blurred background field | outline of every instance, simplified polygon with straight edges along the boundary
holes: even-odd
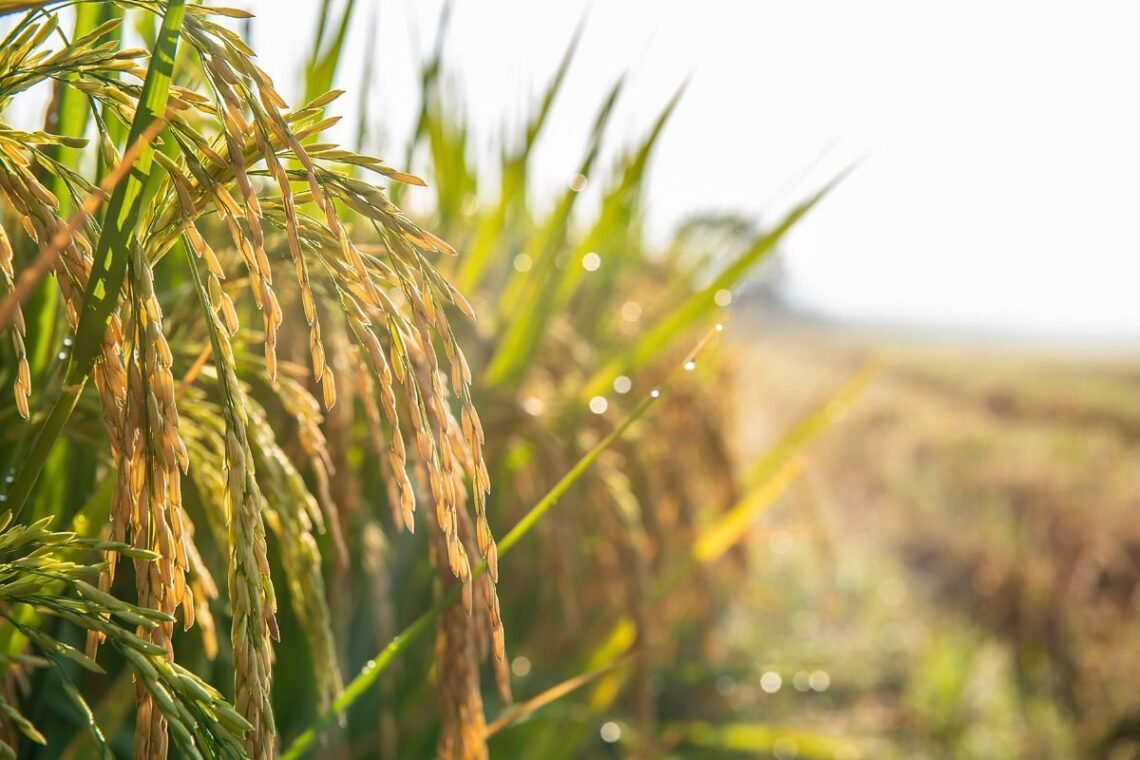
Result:
[[[710,700],[741,706],[743,714],[796,726],[828,726],[838,734],[866,738],[873,757],[1018,757],[1133,756],[1138,702],[1134,692],[1138,553],[1134,517],[1138,506],[1137,391],[1140,367],[1127,349],[1031,345],[822,323],[746,300],[740,305],[732,342],[740,414],[737,438],[742,451],[760,451],[815,398],[869,353],[884,357],[885,370],[869,391],[815,447],[803,478],[771,511],[749,545],[760,560],[727,624],[724,674],[704,682]],[[780,675],[780,690],[767,695],[761,681],[767,671]],[[827,672],[823,692],[810,685],[815,672]]]

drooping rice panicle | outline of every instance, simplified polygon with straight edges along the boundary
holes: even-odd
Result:
[[[344,566],[348,560],[348,550],[344,534],[340,509],[334,501],[331,490],[331,479],[336,471],[328,451],[328,443],[320,425],[324,422],[319,403],[300,382],[287,376],[278,379],[279,399],[286,412],[297,422],[297,439],[306,456],[308,468],[316,482],[315,500],[307,499],[302,501],[308,508],[308,518],[316,529],[322,532],[329,528],[338,563]]]
[[[493,651],[501,685],[506,683],[502,624],[495,587],[498,559],[485,508],[489,479],[483,459],[483,435],[470,390],[472,375],[448,320],[448,310],[473,316],[469,305],[435,268],[437,257],[456,253],[447,243],[415,224],[395,206],[377,180],[423,185],[419,178],[320,139],[336,119],[322,113],[338,94],[332,91],[291,112],[240,36],[214,20],[242,13],[191,4],[177,32],[182,55],[169,58],[167,105],[155,115],[145,171],[132,172],[134,149],[121,130],[145,115],[149,73],[161,56],[123,49],[119,18],[55,45],[57,17],[48,3],[32,2],[0,51],[0,109],[14,93],[52,79],[82,95],[99,133],[81,171],[38,149],[58,138],[0,128],[0,195],[10,222],[0,243],[0,277],[7,291],[16,287],[34,246],[51,266],[72,330],[82,326],[94,286],[107,312],[92,334],[97,407],[74,391],[79,414],[66,433],[87,440],[92,409],[101,415],[116,472],[111,517],[113,537],[155,554],[135,561],[138,601],[165,615],[138,635],[167,669],[172,667],[173,616],[199,623],[207,657],[218,653],[208,601],[218,595],[210,570],[215,536],[228,563],[227,591],[237,712],[251,728],[242,738],[245,754],[268,758],[276,749],[270,701],[276,604],[267,555],[265,522],[276,534],[293,606],[314,656],[321,699],[327,704],[342,689],[316,536],[326,528],[334,546],[334,572],[353,558],[349,531],[369,524],[371,547],[384,541],[364,510],[372,500],[352,478],[335,479],[333,465],[362,432],[350,424],[359,398],[379,463],[380,481],[401,526],[414,530],[416,498],[431,500],[429,524],[444,538],[440,566],[465,588],[464,634],[476,655]],[[162,757],[195,730],[176,693],[138,662],[136,755]],[[117,214],[86,213],[64,220],[55,192],[68,192],[70,207],[107,199],[96,181],[118,168],[141,184],[132,222],[116,232]],[[30,415],[31,379],[51,376],[32,363],[20,297],[13,311],[17,412]],[[205,514],[200,552],[182,506],[181,477],[188,470]],[[202,303],[201,322],[185,307],[183,262],[165,263],[167,253],[185,248]],[[103,278],[109,258],[94,255],[110,232],[122,233],[113,253],[126,269],[122,283]],[[107,6],[160,16],[177,3],[125,0]],[[117,553],[108,553],[95,593],[114,593]],[[293,419],[286,434],[266,421],[280,409]],[[368,557],[369,576],[379,589],[387,570]],[[472,562],[485,559],[491,575],[474,584]],[[107,634],[104,622],[87,626],[92,647]],[[244,349],[263,341],[264,361],[247,359]],[[340,395],[343,402],[331,422],[314,399],[331,410]],[[423,473],[423,488],[413,488],[410,467]],[[306,353],[312,372],[298,371]]]
[[[25,344],[26,326],[22,310],[18,304],[14,308],[13,326],[10,332],[17,363],[17,370],[13,390],[18,411],[25,420],[29,417],[29,398],[31,391],[31,377]],[[9,238],[1,225],[0,228],[0,278],[9,292],[14,291],[15,285],[13,267],[13,251]]]
[[[482,760],[488,757],[483,705],[479,684],[477,642],[470,618],[470,603],[465,601],[465,606],[452,605],[439,616],[436,625],[436,669],[442,716],[441,731],[437,746],[437,756],[461,760]],[[431,555],[441,583],[445,589],[460,581],[469,588],[471,583],[457,579],[451,566],[449,543],[450,539],[441,528],[430,530],[432,537]],[[465,513],[460,518],[466,525],[469,521]]]
[[[163,330],[162,310],[153,288],[153,271],[137,246],[129,266],[127,401],[124,413],[118,487],[115,494],[114,519],[130,527],[116,527],[116,533],[127,532],[131,544],[157,553],[158,561],[134,564],[140,604],[173,616],[180,607],[187,628],[193,623],[195,608],[192,589],[187,583],[191,552],[182,514],[181,475],[190,462],[180,435],[171,368],[173,358]],[[163,758],[168,750],[165,719],[148,690],[138,686],[139,714],[135,750],[137,756]],[[167,657],[173,661],[173,624],[165,621],[147,634],[167,652]],[[103,588],[109,587],[109,575]]]
[[[279,638],[276,620],[276,601],[266,551],[265,529],[262,514],[262,494],[254,473],[254,458],[248,441],[249,413],[243,390],[234,371],[236,363],[229,339],[216,313],[193,258],[188,256],[192,275],[209,331],[223,401],[222,414],[225,420],[225,487],[223,508],[228,520],[230,549],[228,582],[232,616],[231,637],[235,667],[235,707],[252,727],[244,742],[245,749],[251,758],[268,760],[274,756],[276,731],[270,699],[273,655],[271,640]]]
[[[322,709],[326,709],[343,687],[339,668],[319,550],[314,535],[314,520],[319,519],[320,513],[314,497],[308,490],[301,475],[278,445],[265,412],[251,400],[248,404],[252,449],[256,460],[265,498],[265,515],[267,523],[276,536],[295,614],[308,641],[318,682]]]
[[[104,670],[93,660],[45,632],[29,625],[23,612],[33,609],[40,614],[76,624],[81,630],[95,631],[121,653],[136,680],[136,684],[151,697],[153,708],[170,728],[170,735],[180,757],[205,758],[241,758],[240,739],[250,727],[219,692],[181,666],[168,659],[167,650],[146,634],[173,621],[167,614],[125,602],[87,583],[101,572],[101,563],[84,561],[94,551],[106,556],[118,554],[142,563],[157,561],[157,554],[124,544],[79,538],[74,532],[50,531],[50,517],[28,525],[8,524],[8,519],[0,517],[0,617],[31,641],[41,656],[17,655],[14,659],[29,666],[49,666],[59,679],[69,700],[89,722],[89,733],[104,758],[112,755],[87,701],[70,680],[63,665],[78,665],[92,673],[100,674]],[[34,740],[40,735],[18,711],[13,693],[0,693],[0,713],[19,720],[25,734]],[[9,654],[0,658],[6,665]]]

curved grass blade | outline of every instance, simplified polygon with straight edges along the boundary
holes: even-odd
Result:
[[[510,219],[521,211],[526,202],[527,170],[531,154],[564,81],[575,54],[584,29],[585,19],[583,18],[570,41],[554,76],[547,85],[537,109],[529,121],[522,146],[512,156],[504,152],[502,163],[502,176],[499,202],[490,214],[483,217],[476,230],[473,243],[468,250],[457,273],[457,285],[461,291],[473,290],[481,280],[494,258]],[[437,171],[442,171],[444,167],[437,167]]]
[[[159,175],[152,173],[154,145],[146,145],[139,153],[126,180],[115,189],[108,204],[104,227],[96,248],[92,273],[85,294],[85,302],[67,375],[70,384],[88,375],[120,291],[128,260],[128,250],[145,202],[156,186]],[[147,72],[138,108],[128,136],[128,144],[133,144],[156,122],[163,118],[166,110],[186,0],[169,0]]]
[[[96,246],[93,266],[62,391],[38,433],[28,457],[20,468],[9,495],[10,507],[18,514],[25,504],[55,442],[77,404],[88,379],[123,284],[131,244],[149,187],[153,188],[157,175],[152,173],[154,144],[146,144],[139,152],[126,179],[115,188],[108,204],[103,228]],[[166,7],[158,39],[150,60],[139,103],[127,143],[134,144],[165,114],[186,0],[170,0]]]
[[[793,456],[805,448],[836,421],[879,376],[884,369],[884,361],[878,357],[869,359],[821,403],[804,416],[754,463],[744,477],[744,487],[754,487],[769,479],[773,473]]]
[[[868,360],[836,389],[804,415],[758,458],[744,478],[745,496],[700,533],[691,550],[691,563],[683,568],[677,577],[665,585],[665,591],[673,587],[695,565],[711,563],[744,538],[758,514],[773,503],[798,477],[806,463],[802,455],[805,449],[836,422],[882,372],[883,361],[876,357]]]
[[[627,663],[634,656],[630,653],[609,662],[604,665],[573,677],[559,683],[526,702],[513,705],[504,711],[493,721],[487,725],[486,736],[489,737],[531,715],[539,709],[560,699],[605,674]]]
[[[308,103],[329,91],[341,59],[347,32],[353,13],[356,0],[347,0],[336,23],[336,28],[328,41],[324,40],[326,25],[334,17],[330,0],[323,0],[318,16],[319,25],[313,41],[313,47],[304,72],[305,86],[303,102]]]
[[[757,238],[753,244],[705,287],[691,296],[679,307],[673,310],[626,351],[607,362],[584,387],[581,397],[589,398],[605,391],[619,374],[628,374],[645,365],[683,331],[716,309],[714,297],[717,291],[731,287],[752,267],[773,251],[782,238],[838,184],[847,176],[846,170],[793,209],[770,231]]]

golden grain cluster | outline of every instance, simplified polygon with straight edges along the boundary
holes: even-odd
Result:
[[[434,205],[430,223],[410,219],[395,203],[418,178],[330,141],[333,72],[353,10],[321,6],[301,107],[290,108],[245,41],[248,13],[178,0],[0,0],[0,115],[36,85],[51,92],[44,130],[16,129],[0,117],[0,332],[0,378],[14,393],[0,402],[0,438],[15,469],[0,476],[0,617],[0,727],[0,758],[73,726],[42,733],[23,716],[24,685],[45,662],[103,751],[102,722],[121,740],[133,726],[136,756],[300,758],[308,752],[374,750],[386,758],[436,751],[441,757],[486,758],[490,734],[507,747],[573,752],[598,733],[577,717],[502,736],[497,732],[598,677],[581,707],[623,721],[621,694],[633,704],[631,747],[643,756],[656,754],[655,670],[696,637],[708,646],[718,604],[703,567],[740,541],[763,479],[738,489],[727,441],[727,371],[690,353],[674,381],[664,372],[702,331],[708,344],[725,295],[828,190],[808,198],[765,232],[749,222],[724,223],[697,219],[665,251],[649,250],[642,232],[647,162],[678,97],[667,102],[643,141],[601,176],[602,142],[625,80],[619,79],[599,106],[578,173],[546,213],[532,207],[527,164],[573,56],[573,43],[518,141],[505,140],[497,202],[475,163],[462,117],[445,110],[440,45],[421,73],[421,112],[406,162],[429,155]],[[72,689],[64,665],[99,671],[109,660],[100,641],[126,659],[137,707],[120,726],[86,703],[114,695],[118,680]],[[512,708],[505,617],[530,692],[556,672],[539,651],[566,653],[578,675]],[[539,536],[524,573],[501,574],[492,522],[516,524],[501,544],[504,557],[528,534]],[[54,615],[88,632],[83,653],[52,636]],[[400,663],[434,630],[435,657],[401,673]],[[586,175],[603,190],[595,214],[580,202]],[[631,429],[667,391],[676,395],[670,410]],[[438,716],[418,714],[427,681],[435,687]],[[490,495],[491,472],[510,483]],[[125,49],[130,34],[144,41],[146,50]],[[471,291],[482,322],[456,285]]]
[[[237,10],[133,0],[122,5],[133,12],[180,13],[178,75],[169,86],[160,118],[131,145],[113,139],[109,123],[138,126],[154,62],[142,51],[123,50],[117,40],[121,19],[112,19],[65,45],[52,47],[59,17],[44,3],[20,3],[27,13],[4,42],[0,56],[0,105],[38,81],[56,81],[82,94],[96,115],[97,165],[70,167],[46,155],[43,146],[86,144],[82,138],[15,131],[0,121],[0,196],[18,230],[0,228],[0,275],[6,290],[3,306],[18,366],[13,390],[20,415],[35,418],[23,307],[43,274],[54,274],[73,331],[85,317],[85,293],[103,288],[114,257],[126,256],[125,272],[91,366],[116,482],[107,532],[113,541],[146,551],[133,564],[138,603],[163,615],[139,633],[173,664],[174,616],[187,628],[200,621],[206,654],[219,652],[209,602],[219,592],[195,539],[200,533],[183,507],[184,475],[207,509],[208,533],[228,549],[226,592],[234,673],[234,707],[248,729],[242,739],[245,755],[272,758],[278,745],[271,701],[277,602],[265,526],[275,535],[292,605],[312,651],[325,707],[343,688],[317,535],[329,530],[340,565],[347,552],[340,525],[350,505],[337,502],[321,407],[328,411],[338,403],[360,403],[399,525],[413,532],[417,502],[429,503],[436,565],[463,587],[464,606],[448,618],[445,659],[466,668],[465,691],[453,693],[467,731],[483,722],[472,647],[490,648],[506,695],[505,641],[495,586],[499,563],[485,505],[491,481],[483,458],[483,431],[470,394],[471,372],[449,323],[449,306],[472,318],[472,308],[432,264],[435,256],[455,254],[451,247],[404,216],[368,174],[399,182],[423,183],[376,160],[318,140],[337,119],[323,116],[336,91],[291,111],[244,41],[214,17],[241,17]],[[136,756],[166,757],[172,708],[142,679],[137,682]],[[130,209],[135,223],[119,240],[100,247],[113,224],[97,208],[131,181],[129,167],[142,154],[148,169]],[[289,453],[249,385],[264,382],[296,424],[299,450]],[[157,289],[161,266],[182,268],[192,286],[180,292],[199,304],[197,319]],[[116,581],[116,552],[108,551],[100,576],[100,593],[109,595]],[[236,343],[263,342],[263,360],[255,365]],[[294,330],[300,326],[309,372],[296,364]],[[90,625],[89,657],[107,633]],[[491,572],[475,582],[471,567],[485,559]],[[257,330],[246,324],[251,305],[262,316]],[[186,350],[196,358],[179,382],[175,368],[186,366]],[[20,261],[33,261],[28,276],[22,288]],[[65,206],[47,184],[70,194]]]

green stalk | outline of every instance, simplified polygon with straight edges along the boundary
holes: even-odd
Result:
[[[18,469],[15,480],[8,494],[8,501],[14,514],[18,518],[52,449],[64,426],[77,404],[86,381],[84,377],[84,383],[77,385],[66,385],[37,434],[32,447],[23,465]]]
[[[27,459],[20,468],[8,496],[11,509],[18,515],[27,501],[51,450],[76,406],[89,377],[123,284],[131,244],[148,191],[152,192],[157,175],[151,175],[154,145],[149,143],[139,153],[127,178],[116,187],[108,204],[104,226],[96,247],[93,267],[86,291],[84,304],[62,391],[37,435]],[[186,0],[170,0],[148,68],[141,95],[128,139],[128,145],[134,144],[148,127],[165,114]]]

